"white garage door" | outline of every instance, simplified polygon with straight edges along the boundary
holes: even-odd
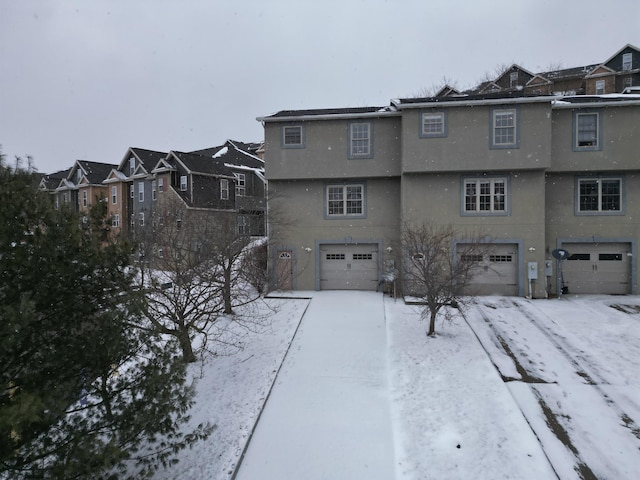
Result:
[[[379,280],[378,269],[378,246],[374,244],[345,245],[321,244],[320,249],[320,290],[377,290]]]
[[[563,283],[569,294],[625,294],[630,293],[630,281],[631,245],[627,243],[565,243],[562,248],[569,252],[569,258],[562,262]]]
[[[497,244],[491,246],[490,250],[482,255],[474,256],[474,261],[477,261],[478,267],[474,272],[468,289],[468,293],[474,295],[504,295],[509,296],[518,295],[518,248],[517,244]],[[464,251],[465,245],[459,245],[459,251]]]

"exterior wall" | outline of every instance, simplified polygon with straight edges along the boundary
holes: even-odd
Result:
[[[616,78],[613,73],[608,75],[600,77],[591,77],[585,80],[585,95],[597,95],[596,87],[596,83],[601,80],[604,80],[604,94],[613,93],[619,91],[616,87]]]
[[[590,108],[585,107],[577,108],[553,108],[553,132],[551,146],[553,153],[552,165],[549,170],[553,172],[568,171],[614,171],[638,168],[638,148],[640,144],[640,123],[638,119],[639,106],[601,107],[595,105]],[[574,116],[575,112],[600,112],[601,122],[601,149],[595,150],[575,151],[574,144]]]
[[[127,223],[129,219],[126,214],[126,199],[125,194],[126,188],[124,183],[120,181],[106,183],[107,190],[106,191],[108,210],[108,216],[113,220],[115,215],[119,215],[119,226],[115,227],[112,226],[112,232],[115,236],[122,232],[126,231]],[[111,192],[112,187],[116,187],[116,203],[113,203]]]
[[[545,256],[545,220],[544,171],[508,171],[508,215],[464,215],[462,179],[468,175],[453,173],[403,175],[402,180],[402,207],[403,221],[419,224],[426,221],[442,225],[452,225],[460,234],[460,241],[467,239],[480,237],[491,243],[517,243],[523,247],[520,253],[519,278],[520,294],[529,294],[525,273],[528,262],[537,262],[539,272],[543,271]],[[545,282],[540,275],[535,285],[534,296],[541,297],[545,295]]]
[[[400,117],[365,118],[357,121],[373,121],[373,158],[348,159],[349,120],[326,120],[309,122],[277,123],[267,122],[265,126],[265,137],[267,149],[265,155],[266,176],[269,180],[294,179],[335,178],[373,176],[385,177],[400,175]],[[303,125],[304,133],[304,148],[281,148],[282,125]]]
[[[269,230],[271,257],[277,252],[286,249],[292,250],[294,259],[294,289],[314,291],[317,287],[319,256],[317,245],[321,243],[380,243],[386,259],[386,247],[398,245],[400,228],[400,181],[397,177],[388,179],[366,178],[366,218],[325,219],[325,192],[326,180],[292,181],[270,181]]]
[[[413,172],[478,171],[493,170],[534,169],[544,168],[550,165],[551,116],[548,102],[536,104],[516,104],[468,106],[449,106],[445,108],[424,110],[412,109],[404,113],[402,123],[402,168],[404,173]],[[518,112],[518,131],[520,140],[518,148],[492,148],[490,144],[491,124],[491,113],[493,108],[516,108]],[[447,119],[447,136],[439,138],[420,138],[420,113],[429,111],[445,111]]]
[[[546,251],[548,259],[552,259],[550,252],[559,247],[561,242],[573,239],[578,242],[582,242],[586,240],[594,242],[629,242],[635,245],[640,237],[640,170],[621,173],[624,181],[623,192],[623,211],[619,214],[599,214],[585,215],[576,214],[576,176],[580,176],[578,172],[558,173],[548,173],[546,179],[545,195],[546,199]],[[632,275],[635,280],[637,274],[636,262],[634,254],[632,266]],[[633,283],[632,293],[638,294],[637,279]],[[557,279],[555,273],[553,279],[553,291],[556,291]],[[554,271],[557,264],[554,260]]]

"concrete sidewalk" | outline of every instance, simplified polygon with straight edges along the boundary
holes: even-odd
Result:
[[[236,478],[242,480],[276,479],[333,480],[348,479],[387,480],[395,478],[394,448],[390,408],[386,356],[386,332],[382,294],[373,292],[315,292],[286,358],[250,443]]]

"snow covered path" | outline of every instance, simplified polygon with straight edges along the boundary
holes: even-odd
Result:
[[[267,402],[237,476],[237,480],[272,479],[348,479],[387,480],[395,477],[394,445],[390,411],[386,349],[386,330],[382,295],[369,292],[315,292],[286,358],[271,395]]]

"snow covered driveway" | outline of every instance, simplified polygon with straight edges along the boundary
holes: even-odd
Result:
[[[237,480],[275,479],[388,480],[394,478],[394,447],[388,391],[385,318],[382,295],[369,292],[340,291],[336,292],[315,292],[286,358],[272,393],[267,402],[237,476]]]
[[[598,478],[637,479],[640,472],[640,298],[628,296],[565,296],[560,299],[531,301],[519,298],[478,298],[476,307],[468,316],[468,321],[492,359],[541,443],[559,478],[564,479]]]

